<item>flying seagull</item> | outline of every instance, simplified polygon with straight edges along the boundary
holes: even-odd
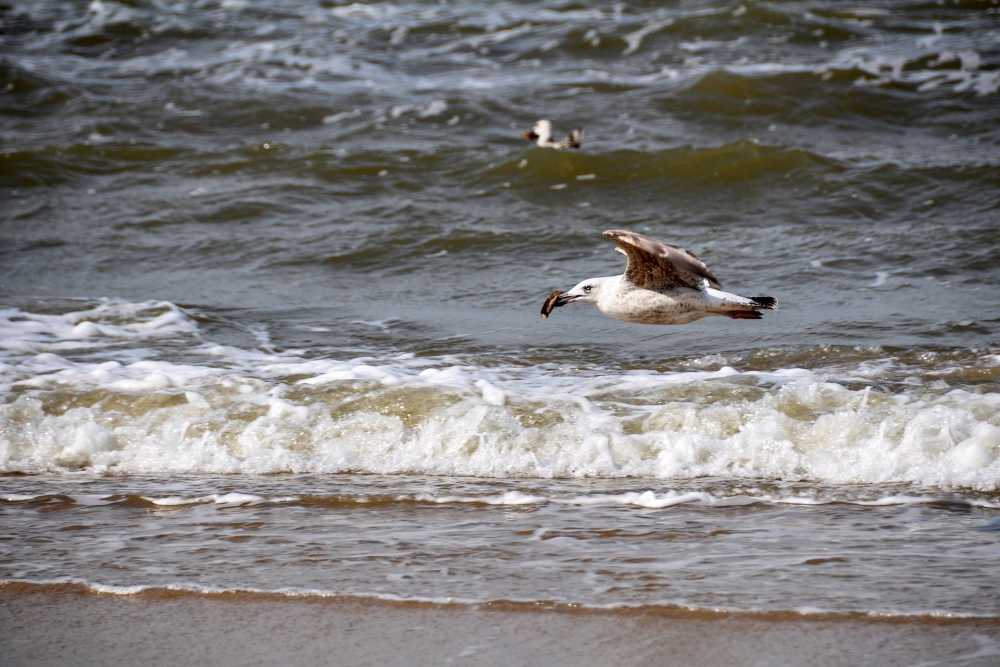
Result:
[[[603,315],[629,322],[648,324],[686,324],[710,315],[722,315],[735,319],[762,319],[761,310],[771,310],[777,307],[776,299],[768,296],[746,297],[721,290],[721,285],[707,265],[693,253],[677,246],[666,244],[641,234],[624,230],[608,230],[602,234],[617,243],[616,250],[627,256],[626,271],[621,275],[586,279],[568,291],[554,290],[542,306],[541,314],[544,319],[556,308],[575,302],[592,303]]]
[[[578,128],[571,131],[567,137],[559,142],[552,139],[552,126],[549,120],[542,119],[537,121],[531,130],[525,132],[522,136],[529,141],[534,142],[537,146],[545,148],[563,149],[572,148],[577,149],[581,147],[583,135],[583,130]]]

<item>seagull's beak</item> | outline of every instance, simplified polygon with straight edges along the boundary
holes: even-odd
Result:
[[[561,293],[557,298],[555,303],[555,307],[560,307],[572,302],[579,298],[579,295],[572,295],[565,293]]]
[[[528,130],[522,134],[522,137],[527,140],[533,142],[537,141],[539,135],[532,130]]]
[[[557,289],[550,294],[542,305],[541,314],[543,318],[548,318],[551,313],[555,308],[563,306],[579,298],[579,295],[571,295]]]

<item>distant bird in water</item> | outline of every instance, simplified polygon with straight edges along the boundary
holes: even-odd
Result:
[[[746,297],[720,290],[721,285],[707,265],[692,253],[682,248],[664,243],[638,233],[622,230],[608,230],[602,234],[617,243],[616,250],[628,256],[625,274],[615,276],[591,278],[583,281],[568,291],[555,290],[548,296],[541,309],[542,318],[547,318],[554,309],[575,302],[591,303],[604,315],[628,322],[648,324],[686,324],[710,315],[721,315],[736,319],[762,319],[761,310],[771,310],[777,307],[776,299],[769,296]]]
[[[552,140],[552,126],[549,120],[542,119],[537,121],[531,130],[525,132],[522,136],[529,141],[534,142],[537,146],[545,148],[562,149],[572,148],[578,149],[582,146],[583,130],[579,128],[572,130],[565,139],[558,141]]]

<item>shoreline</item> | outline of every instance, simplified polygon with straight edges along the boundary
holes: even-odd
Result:
[[[407,609],[471,610],[513,613],[549,613],[579,615],[605,615],[616,616],[639,615],[678,619],[710,620],[735,618],[765,622],[842,622],[951,624],[974,623],[1000,628],[1000,616],[992,616],[942,612],[908,613],[844,611],[748,610],[717,608],[701,608],[667,604],[632,605],[627,604],[602,606],[548,600],[528,601],[507,599],[476,601],[447,598],[435,599],[405,598],[388,595],[366,595],[311,591],[240,589],[199,589],[170,586],[118,586],[90,583],[78,580],[29,581],[25,580],[0,580],[0,594],[32,594],[45,593],[147,600],[204,599],[234,603],[255,602],[318,604],[355,604]]]
[[[125,595],[95,593],[78,584],[13,584],[0,585],[0,636],[4,637],[6,665],[100,664],[342,664],[468,664],[505,666],[514,664],[747,665],[796,664],[848,665],[861,664],[937,664],[988,665],[1000,660],[1000,618],[824,617],[788,614],[766,616],[664,609],[607,610],[586,608],[532,608],[518,604],[463,605],[335,597],[295,597],[263,593],[202,593],[161,589]]]

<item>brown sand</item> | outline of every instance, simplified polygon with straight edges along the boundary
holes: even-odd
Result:
[[[5,665],[467,665],[511,667],[517,665],[742,665],[933,665],[994,666],[1000,663],[1000,625],[990,621],[890,621],[859,618],[805,618],[793,616],[733,616],[672,611],[616,613],[380,603],[355,600],[291,599],[274,596],[153,593],[133,596],[96,595],[74,586],[15,585],[0,587],[0,662]]]

